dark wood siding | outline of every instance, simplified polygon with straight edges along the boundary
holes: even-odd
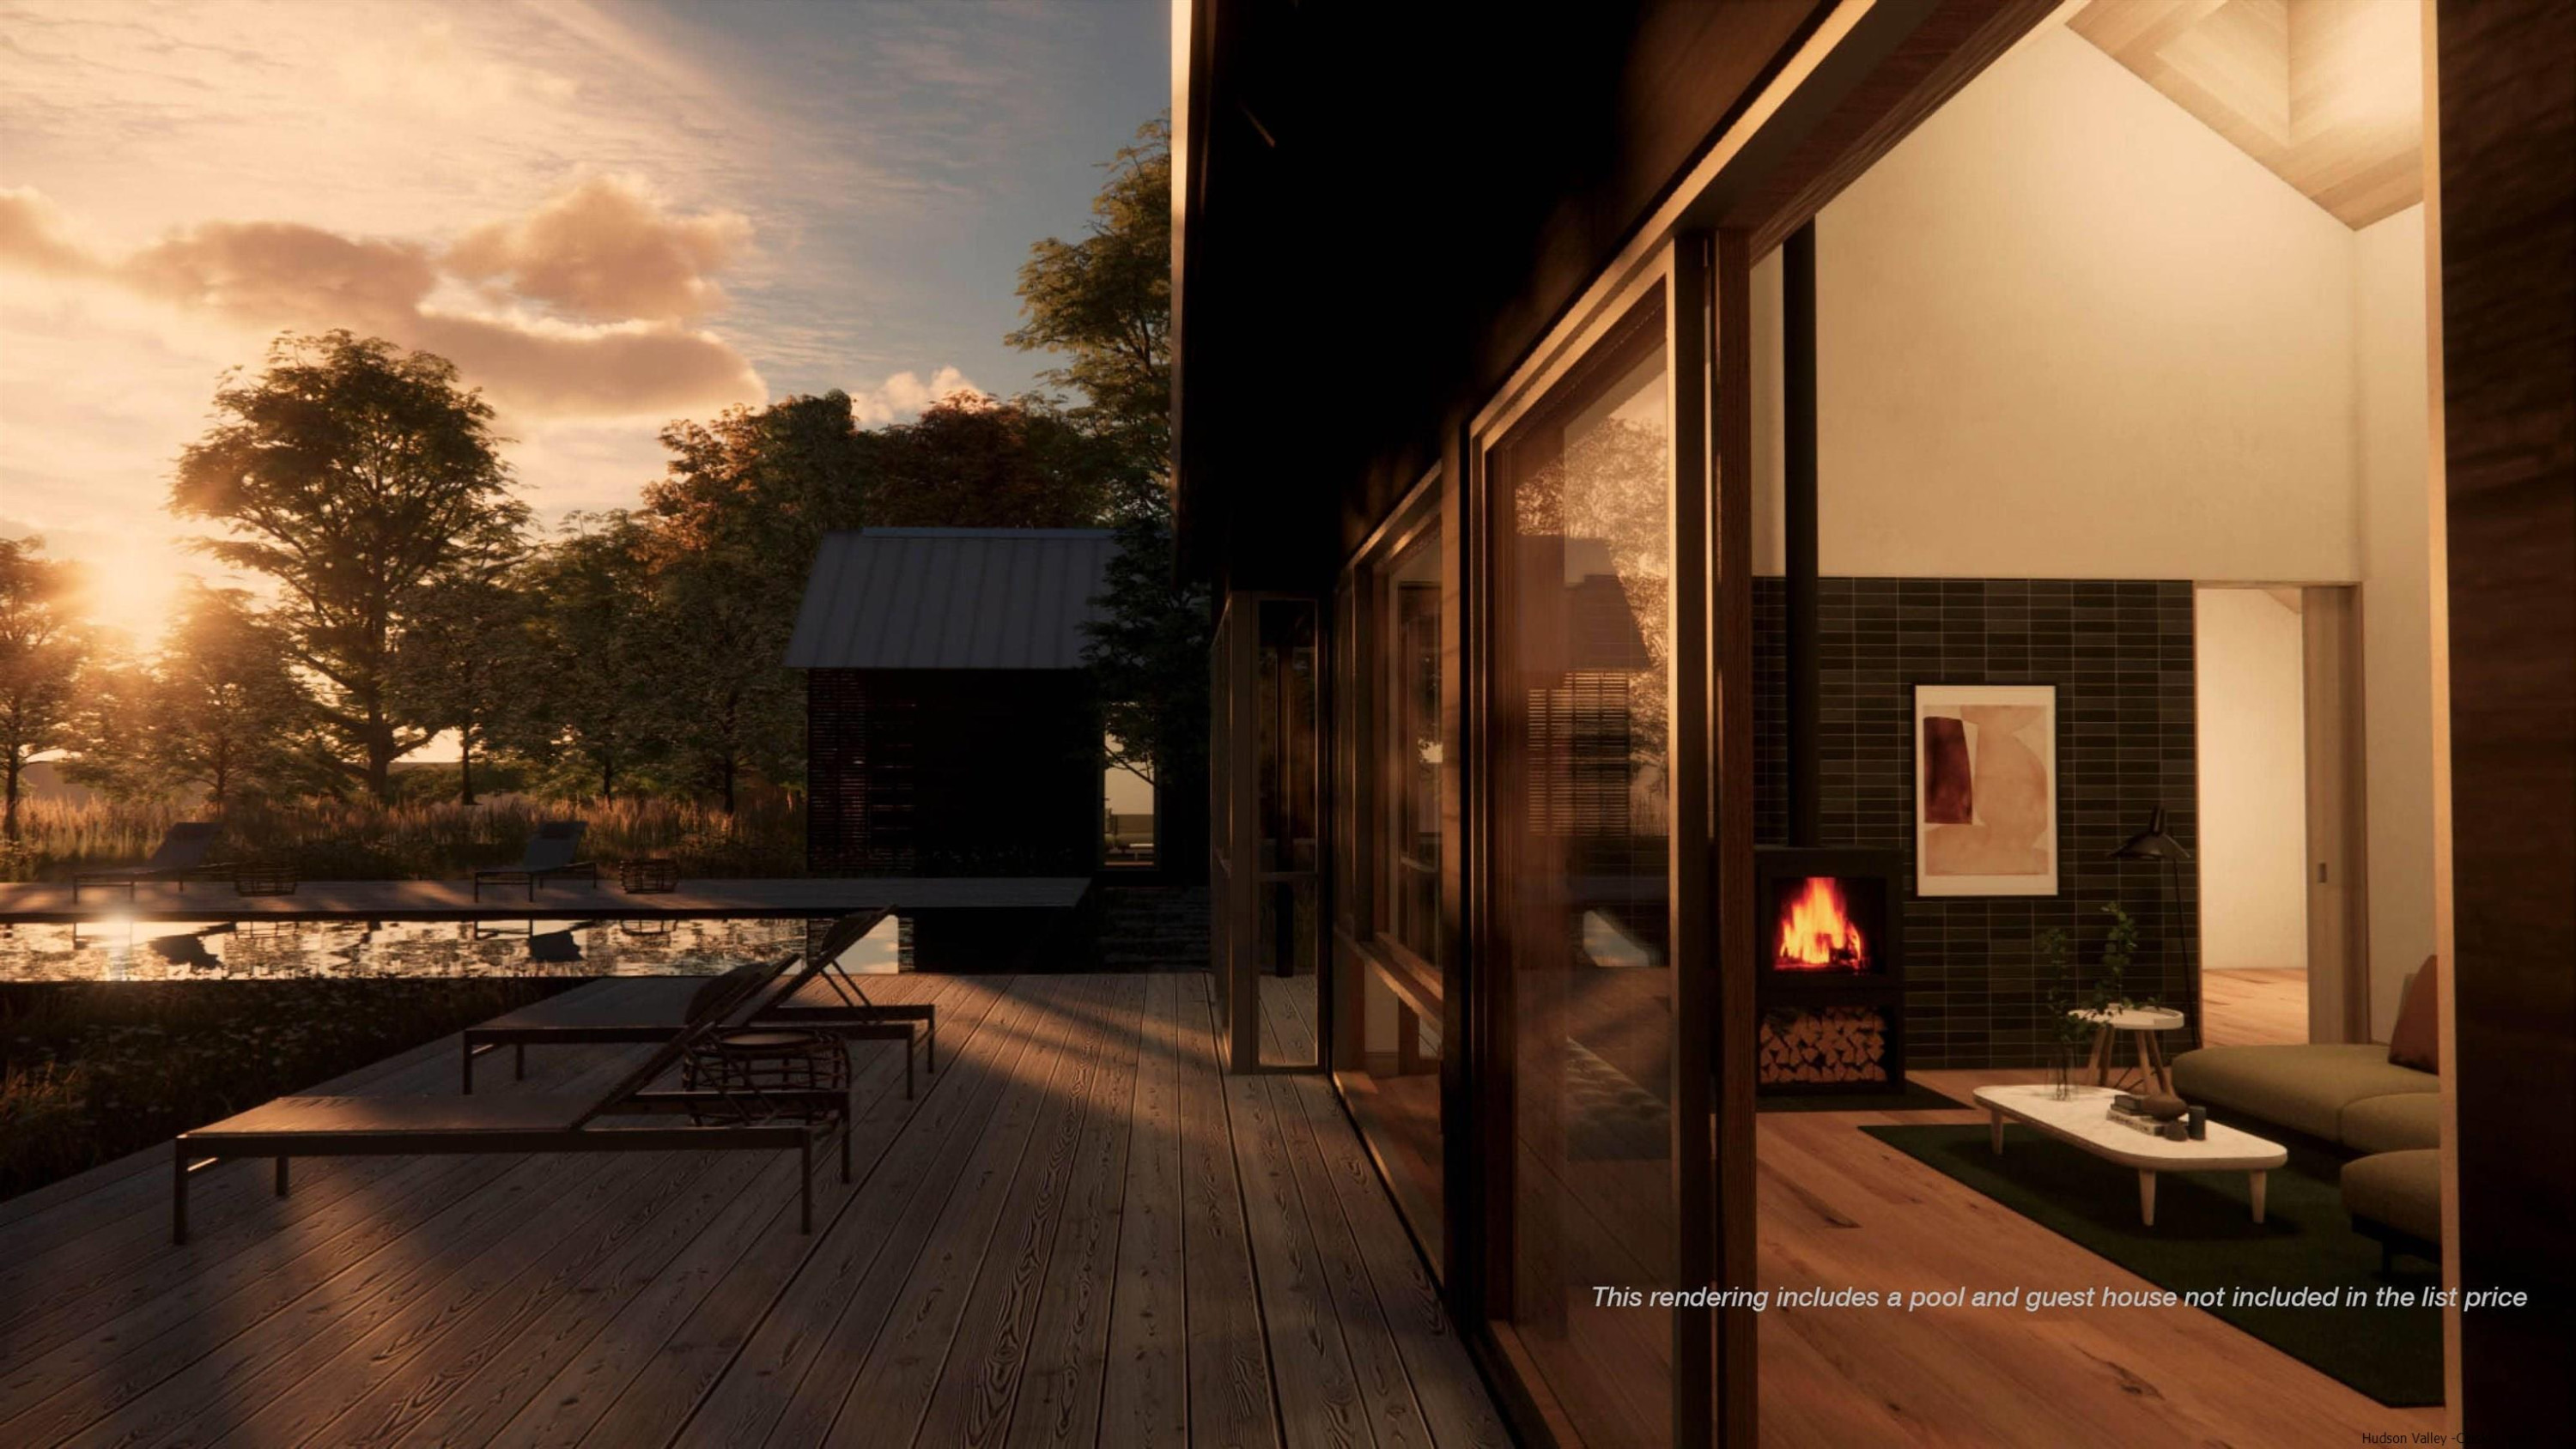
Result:
[[[1260,0],[1199,0],[1192,25],[1211,33],[1213,74],[1194,79],[1190,107],[1207,125],[1186,245],[1180,499],[1193,561],[1239,588],[1321,592],[1334,566],[1439,457],[1445,436],[1490,395],[1612,257],[1822,8],[1812,0],[1618,0],[1549,9],[1543,24],[1504,12]]]
[[[1088,674],[1078,671],[929,670],[881,671],[819,669],[808,672],[809,809],[808,868],[828,875],[1088,875],[1098,860],[1102,779],[1100,724]]]
[[[2531,3],[2443,3],[2438,13],[2441,295],[2449,568],[2451,748],[2456,940],[2454,1075],[2458,1113],[2458,1284],[2524,1289],[2537,1307],[2460,1314],[2463,1426],[2472,1444],[2554,1442],[2576,1412],[2566,1371],[2576,1278],[2576,1030],[2576,7]]]

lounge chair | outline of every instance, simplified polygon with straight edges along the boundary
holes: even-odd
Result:
[[[595,862],[575,859],[587,823],[580,820],[543,821],[525,843],[521,862],[515,866],[474,870],[473,875],[473,898],[478,902],[483,884],[525,884],[530,902],[534,902],[538,885],[549,878],[579,876],[596,886],[599,874]]]
[[[839,1132],[843,1182],[850,1180],[851,1090],[775,1087],[652,1090],[650,1085],[723,1032],[728,1018],[796,958],[791,955],[739,968],[700,986],[677,1033],[665,1031],[660,1048],[602,1094],[516,1094],[496,1096],[283,1097],[174,1139],[173,1243],[187,1242],[189,1179],[227,1159],[274,1157],[276,1193],[288,1192],[290,1158],[391,1155],[707,1150],[795,1150],[800,1154],[800,1231],[811,1233],[813,1149],[828,1132]],[[688,1113],[687,1124],[613,1126],[608,1119],[648,1113]]]
[[[214,822],[184,822],[171,826],[144,865],[75,872],[72,883],[72,899],[77,904],[83,886],[124,887],[132,900],[137,883],[164,879],[176,882],[184,893],[186,880],[228,874],[232,867],[207,862],[221,826]]]
[[[936,1008],[929,1004],[873,1003],[856,979],[838,967],[838,959],[884,920],[888,910],[877,909],[841,917],[775,988],[746,997],[733,1014],[732,1026],[790,1028],[827,1032],[847,1040],[899,1040],[906,1043],[906,1096],[913,1096],[914,1080],[910,1050],[913,1022],[924,1024],[924,1068],[935,1071]],[[654,1042],[681,1028],[681,998],[674,993],[662,1001],[638,1000],[644,993],[631,987],[603,1007],[576,993],[553,997],[467,1029],[462,1032],[462,1086],[472,1094],[476,1058],[507,1045],[515,1049],[515,1076],[524,1078],[528,1046]],[[797,1001],[808,985],[819,985],[818,1000]]]

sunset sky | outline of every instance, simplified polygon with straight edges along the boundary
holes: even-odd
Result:
[[[1017,320],[1015,274],[1032,241],[1081,229],[1104,159],[1168,102],[1167,6],[1148,0],[887,4],[360,0],[186,5],[0,0],[0,536],[35,534],[93,571],[96,615],[148,643],[179,576],[217,576],[162,507],[174,458],[202,431],[220,372],[254,363],[277,330],[344,327],[447,354],[494,401],[522,487],[542,516],[629,503],[661,466],[655,431],[666,419],[837,386],[854,394],[863,423],[899,419],[958,385],[1010,395],[1048,364],[1000,341]]]

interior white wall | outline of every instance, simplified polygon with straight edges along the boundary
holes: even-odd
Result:
[[[2076,35],[2059,29],[2035,35],[1977,79],[1819,215],[1820,567],[1827,575],[2164,578],[2223,583],[2359,583],[2363,615],[2371,995],[2376,1035],[2393,1025],[2398,985],[2435,948],[2433,494],[2428,466],[2424,210],[2419,206],[2355,233]],[[1780,571],[1779,254],[1758,263],[1752,285],[1754,554],[1758,571]]]
[[[1833,574],[2253,579],[2343,582],[2357,579],[2352,231],[2078,36],[2061,30],[2037,36],[1988,70],[1829,205],[1817,220],[1821,567]],[[1773,422],[1757,432],[1758,559],[1778,565],[1776,392],[1764,392]],[[1776,367],[1777,254],[1757,268],[1756,357]]]
[[[2195,630],[2202,956],[2205,969],[2301,969],[2307,965],[2305,764],[2302,621],[2292,591],[2218,587],[2197,590]]]
[[[2429,391],[2425,211],[2419,204],[2356,233],[2355,308],[2363,647],[2371,1021],[2375,1038],[2384,1040],[2394,1027],[2404,977],[2437,950],[2435,711],[2444,697],[2434,669],[2432,521],[2441,501],[2433,483],[2428,452]]]

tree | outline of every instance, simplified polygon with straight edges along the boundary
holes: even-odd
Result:
[[[1107,165],[1108,177],[1094,200],[1092,225],[1073,243],[1050,237],[1035,244],[1018,280],[1024,324],[1005,339],[1017,348],[1065,354],[1067,362],[1045,376],[1084,399],[1072,416],[1113,448],[1118,461],[1119,511],[1128,516],[1168,511],[1166,488],[1170,442],[1170,164],[1168,119],[1159,117],[1140,128],[1132,145],[1121,148]]]
[[[453,568],[509,551],[525,519],[490,429],[491,410],[476,391],[461,388],[451,362],[336,330],[319,336],[282,335],[268,350],[266,372],[253,383],[228,373],[214,400],[219,422],[181,456],[170,498],[175,513],[217,521],[230,535],[202,546],[223,563],[267,574],[282,586],[276,617],[294,660],[324,684],[316,707],[347,775],[390,803],[392,764],[428,737],[402,720],[392,693],[393,645],[434,579]]]
[[[642,535],[652,597],[656,729],[694,781],[732,811],[749,773],[783,783],[802,777],[801,681],[782,662],[809,566],[825,530],[858,526],[866,451],[843,392],[815,397],[793,397],[761,409],[733,408],[710,424],[674,423],[660,435],[670,455],[664,478],[648,486]]]
[[[654,599],[647,532],[632,514],[619,511],[568,520],[567,532],[529,564],[527,591],[545,602],[532,621],[536,667],[530,690],[543,724],[531,752],[552,758],[562,752],[575,756],[601,799],[613,799],[626,775],[662,754],[658,636],[663,624]]]
[[[864,512],[867,525],[883,527],[1056,528],[1096,527],[1109,520],[1117,503],[1118,449],[1038,398],[1005,401],[964,393],[936,402],[916,420],[863,435]]]
[[[531,716],[529,696],[537,681],[531,600],[516,586],[509,559],[472,557],[433,576],[421,590],[397,637],[391,668],[392,693],[402,717],[433,735],[452,732],[459,751],[458,804],[476,804],[473,769],[478,750],[488,750],[496,740],[520,738]]]
[[[24,769],[34,756],[66,743],[73,718],[77,683],[89,649],[89,638],[73,614],[81,580],[73,565],[42,557],[42,538],[0,539],[0,802],[0,839],[15,842],[19,836],[19,809]]]
[[[217,812],[243,796],[281,792],[298,781],[311,757],[301,749],[313,702],[286,662],[287,654],[277,630],[251,610],[242,592],[193,586],[185,593],[145,695],[148,703],[143,735],[154,776],[163,788],[199,787]]]
[[[1103,703],[1103,725],[1114,744],[1109,763],[1178,795],[1204,778],[1208,737],[1207,701],[1211,609],[1205,587],[1176,583],[1170,564],[1172,540],[1168,522],[1140,517],[1120,526],[1120,546],[1107,570],[1099,617],[1086,627],[1085,662],[1093,672]]]
[[[1175,580],[1170,499],[1170,173],[1168,121],[1158,117],[1112,159],[1086,234],[1074,243],[1052,238],[1037,243],[1019,278],[1024,325],[1006,339],[1022,349],[1056,351],[1068,359],[1047,378],[1082,398],[1067,415],[1111,453],[1121,540],[1084,653],[1100,687],[1107,732],[1118,742],[1112,762],[1156,783],[1163,859],[1189,867],[1204,822],[1211,604],[1207,589]]]
[[[746,778],[756,775],[784,785],[803,776],[801,679],[783,665],[785,642],[793,621],[792,607],[783,617],[761,590],[744,585],[776,569],[773,560],[733,544],[677,555],[655,573],[657,632],[657,726],[696,785],[715,795],[723,811],[733,813]]]

